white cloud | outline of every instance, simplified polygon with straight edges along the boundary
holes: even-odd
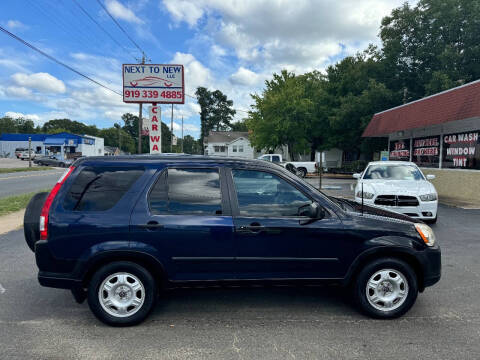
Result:
[[[107,9],[115,18],[124,20],[128,22],[139,24],[143,24],[144,21],[137,17],[133,11],[116,0],[107,0],[105,4]]]
[[[9,86],[4,89],[5,94],[8,96],[16,98],[26,99],[31,98],[33,94],[31,90],[24,87],[13,86]]]
[[[198,86],[208,87],[212,85],[212,81],[213,79],[210,70],[198,61],[192,54],[186,53],[176,52],[173,58],[170,63],[175,64],[183,64],[185,73],[184,75],[185,79],[185,85],[187,93],[193,96],[195,91]]]
[[[24,29],[28,28],[26,25],[21,22],[17,20],[8,20],[5,25],[8,29],[13,31],[14,30]]]
[[[198,1],[198,6],[196,2],[185,0],[164,0],[163,3],[172,16],[176,22],[186,21],[190,26],[194,26],[197,22],[203,15],[202,5],[202,1]]]
[[[299,73],[314,69],[322,69],[339,56],[349,55],[345,51],[364,47],[370,42],[375,42],[382,17],[388,14],[393,7],[401,5],[404,0],[327,0],[319,1],[299,0],[295,1],[263,0],[163,0],[163,5],[176,23],[185,22],[191,27],[197,27],[199,32],[208,32],[218,46],[232,50],[241,62],[259,67],[262,72],[278,71],[283,67],[293,70]]]
[[[262,80],[261,76],[250,70],[243,67],[240,67],[235,73],[230,76],[230,82],[236,85],[240,85],[251,86],[256,85]]]
[[[40,116],[36,114],[25,114],[18,112],[9,111],[5,112],[5,117],[9,117],[13,119],[17,119],[21,118],[31,120],[37,123],[40,121]]]
[[[51,75],[48,73],[41,72],[32,74],[18,73],[12,75],[11,77],[14,83],[19,86],[30,89],[33,89],[45,93],[65,93],[66,89],[65,85],[62,81]]]

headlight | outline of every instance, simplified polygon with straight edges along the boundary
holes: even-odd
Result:
[[[420,199],[423,201],[433,201],[437,200],[437,194],[435,193],[432,193],[428,194],[420,195]]]
[[[364,190],[363,194],[363,198],[366,199],[372,199],[374,196],[374,194],[369,192],[365,192]],[[357,192],[356,196],[362,198],[362,192],[361,190]]]
[[[433,231],[428,225],[420,223],[415,223],[415,227],[417,231],[427,246],[433,246],[435,243],[435,235]]]

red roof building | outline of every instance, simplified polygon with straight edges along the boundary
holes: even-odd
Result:
[[[403,105],[375,114],[363,134],[364,137],[382,137],[398,131],[423,128],[444,123],[478,117],[480,117],[480,79],[473,82]]]
[[[389,159],[412,161],[423,167],[438,168],[447,168],[480,170],[480,79],[473,82],[384,111],[375,114],[363,133],[363,137],[389,137]]]

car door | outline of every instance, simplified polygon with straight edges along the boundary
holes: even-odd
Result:
[[[235,278],[234,263],[234,255],[233,224],[227,190],[224,179],[224,170],[220,167],[197,167],[171,166],[159,171],[151,185],[137,204],[131,218],[132,247],[150,249],[160,259],[168,274],[169,279],[174,281],[231,279]]]
[[[343,232],[343,226],[336,214],[324,208],[325,216],[321,219],[313,221],[305,216],[301,216],[301,210],[313,202],[309,194],[299,189],[291,179],[276,171],[241,168],[232,168],[229,178],[230,182],[235,230],[235,239],[237,250],[237,259],[238,277],[242,279],[291,279],[314,278],[335,278],[343,276],[340,264],[341,240]]]

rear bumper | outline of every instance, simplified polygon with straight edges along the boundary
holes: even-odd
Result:
[[[69,274],[61,273],[55,273],[51,272],[39,271],[38,276],[38,280],[41,285],[47,287],[59,288],[64,289],[75,289],[80,288],[82,284],[81,280],[76,279]]]
[[[41,240],[35,243],[35,252],[36,262],[39,269],[38,278],[39,283],[43,286],[57,288],[70,289],[74,289],[81,285],[81,278],[75,275],[74,269],[76,268],[77,262],[73,260],[61,260],[54,257],[49,250],[47,241]]]

